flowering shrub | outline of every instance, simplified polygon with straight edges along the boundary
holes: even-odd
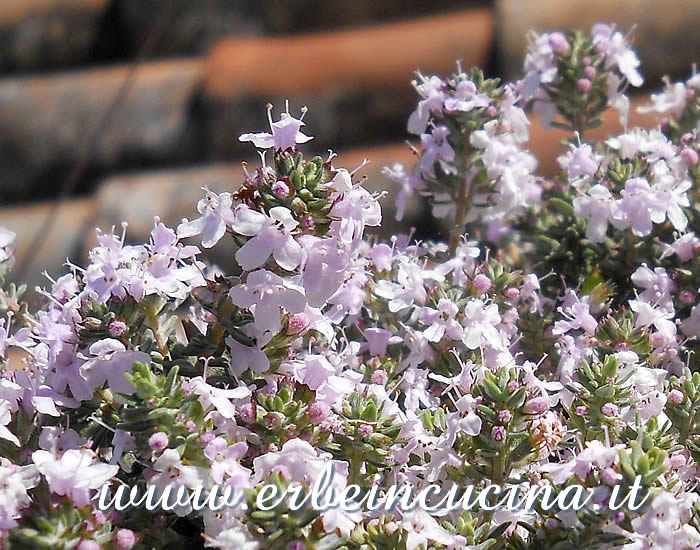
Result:
[[[700,459],[700,304],[700,212],[700,96],[698,75],[654,95],[649,109],[669,114],[659,130],[629,129],[600,143],[585,138],[609,106],[627,114],[626,86],[640,86],[639,61],[619,30],[598,24],[591,31],[533,35],[522,81],[507,85],[461,69],[447,78],[420,75],[415,87],[420,97],[407,129],[420,139],[415,167],[391,166],[384,173],[399,184],[398,217],[412,195],[425,196],[450,230],[447,242],[416,242],[406,233],[383,243],[369,234],[382,223],[380,196],[365,190],[357,173],[334,165],[334,156],[305,158],[298,147],[311,139],[288,108],[275,123],[270,105],[270,131],[240,136],[260,150],[261,164],[231,193],[206,192],[193,218],[171,229],[156,218],[148,244],[126,244],[125,231],[100,233],[86,269],[75,265],[43,291],[44,307],[31,312],[21,298],[25,288],[10,284],[1,292],[0,349],[0,547],[10,549],[167,549],[207,547],[226,549],[551,549],[604,548],[681,550],[700,547],[699,463]],[[267,487],[307,494],[330,467],[335,492],[383,495],[394,485],[475,487],[482,505],[469,510],[422,506],[395,508],[298,507],[288,501],[265,507]],[[207,490],[216,486],[240,492],[236,506],[203,506],[184,498],[167,507],[104,508],[101,501],[126,488],[149,487],[164,494],[168,487]],[[529,109],[569,132],[558,159],[562,171],[552,180],[536,176],[536,158],[526,150]],[[589,489],[593,499],[579,510],[563,505],[549,506],[539,497],[520,512],[497,506],[490,484],[553,489],[560,496],[576,485]],[[200,248],[228,245],[240,270],[225,274],[199,260]],[[11,268],[13,233],[0,228],[0,273]],[[635,485],[649,497],[641,508],[631,505]],[[629,499],[626,506],[610,507],[616,493]]]

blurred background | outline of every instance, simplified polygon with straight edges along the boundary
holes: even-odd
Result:
[[[588,28],[597,21],[616,22],[624,32],[633,30],[633,41],[641,59],[646,93],[661,86],[661,75],[687,79],[700,55],[700,0],[442,0],[0,0],[0,223],[18,232],[14,278],[45,285],[41,271],[59,275],[67,258],[81,265],[94,241],[94,227],[108,230],[126,220],[128,242],[146,241],[156,215],[171,226],[193,215],[204,185],[216,191],[234,190],[241,181],[241,161],[259,162],[251,145],[236,140],[242,132],[267,130],[265,103],[272,102],[278,113],[288,98],[292,113],[307,104],[306,133],[315,136],[305,151],[324,154],[331,148],[340,154],[337,165],[353,169],[366,157],[372,162],[361,170],[371,189],[391,192],[383,202],[387,233],[394,231],[392,184],[378,173],[383,166],[397,161],[412,163],[404,125],[417,100],[410,83],[416,69],[426,73],[449,74],[458,58],[465,69],[480,64],[488,75],[518,79],[528,30]],[[541,175],[552,174],[561,133],[542,131],[534,120],[529,146],[539,158]],[[402,227],[415,226],[419,236],[439,232],[424,215],[423,205],[414,203]],[[614,114],[598,130],[598,136],[620,130]],[[657,119],[632,113],[632,125],[653,126]],[[231,258],[214,250],[212,259],[225,267]],[[633,98],[633,107],[647,100]]]

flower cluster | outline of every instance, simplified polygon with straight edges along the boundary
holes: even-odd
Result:
[[[488,240],[496,240],[506,227],[509,219],[527,207],[538,202],[541,190],[534,175],[536,164],[535,157],[521,147],[528,138],[528,119],[517,103],[519,99],[512,85],[500,85],[497,79],[485,79],[481,70],[473,69],[468,75],[458,67],[459,71],[445,80],[436,76],[426,77],[419,73],[421,82],[413,83],[421,99],[408,121],[408,131],[420,137],[419,163],[409,171],[401,163],[384,169],[384,174],[401,185],[397,201],[397,217],[401,220],[408,197],[418,193],[429,198],[434,216],[453,219],[456,223],[450,241],[452,252],[468,225],[473,232],[484,224]]]
[[[554,33],[533,38],[522,82],[502,85],[475,69],[445,78],[420,76],[418,104],[407,129],[419,138],[416,167],[391,166],[384,173],[399,183],[398,216],[411,196],[429,197],[435,215],[447,222],[446,240],[416,242],[409,233],[383,240],[371,233],[382,223],[381,196],[364,189],[359,172],[334,165],[335,156],[305,158],[299,147],[312,139],[287,106],[276,122],[268,105],[270,131],[240,136],[260,150],[261,165],[245,169],[239,185],[219,195],[206,188],[193,216],[172,229],[156,218],[148,243],[128,244],[126,228],[101,233],[85,267],[74,265],[40,292],[41,306],[31,309],[23,299],[24,288],[9,284],[0,291],[0,548],[107,550],[186,548],[301,550],[318,548],[436,550],[577,548],[686,550],[700,548],[700,358],[700,213],[699,122],[695,77],[653,97],[654,108],[670,113],[660,130],[629,129],[602,142],[584,141],[584,132],[608,106],[624,105],[623,84],[640,85],[639,62],[620,31],[597,24],[590,35]],[[305,499],[330,469],[329,487],[348,501],[389,497],[393,486],[475,488],[484,506],[468,510],[441,508],[436,501],[415,507],[299,507],[289,500],[265,507],[269,487]],[[560,113],[571,133],[558,159],[561,170],[555,178],[537,178],[535,158],[521,147],[527,139],[528,107]],[[588,489],[592,498],[579,510],[545,504],[541,496],[523,510],[499,509],[491,484],[551,489],[562,498],[575,486]],[[170,491],[228,491],[231,506],[178,497],[167,506],[102,507],[99,500],[121,494],[125,487],[163,496]],[[206,263],[201,248],[227,247],[237,267],[228,273]],[[0,227],[0,275],[11,267],[13,233]],[[642,508],[630,505],[638,488],[647,497]]]
[[[630,103],[623,92],[627,84],[636,87],[642,86],[643,79],[638,70],[640,61],[621,32],[607,24],[595,24],[589,34],[578,31],[568,33],[556,32],[530,36],[530,45],[524,63],[525,76],[518,84],[518,89],[524,101],[530,102],[545,127],[552,126],[558,114],[563,117],[565,126],[581,133],[597,124],[600,114],[609,106],[619,110],[620,118],[625,126]]]

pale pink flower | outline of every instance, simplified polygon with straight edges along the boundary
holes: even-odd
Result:
[[[240,142],[252,141],[256,148],[265,149],[273,148],[282,151],[289,149],[296,149],[296,145],[305,143],[309,141],[313,138],[302,133],[300,128],[304,125],[303,118],[307,110],[303,107],[301,116],[298,120],[289,114],[289,107],[287,103],[285,112],[281,113],[280,121],[272,122],[272,105],[268,105],[267,112],[268,120],[272,133],[260,132],[262,133],[244,133],[239,138]]]

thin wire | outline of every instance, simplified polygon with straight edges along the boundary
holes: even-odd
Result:
[[[20,281],[24,279],[27,271],[39,253],[44,242],[44,235],[50,230],[65,199],[70,196],[80,181],[99,141],[130,89],[137,71],[151,52],[162,36],[182,0],[170,0],[144,42],[130,66],[122,83],[96,125],[93,131],[86,134],[86,138],[81,147],[82,152],[65,181],[51,208],[31,243],[21,263],[17,268],[15,278]]]

